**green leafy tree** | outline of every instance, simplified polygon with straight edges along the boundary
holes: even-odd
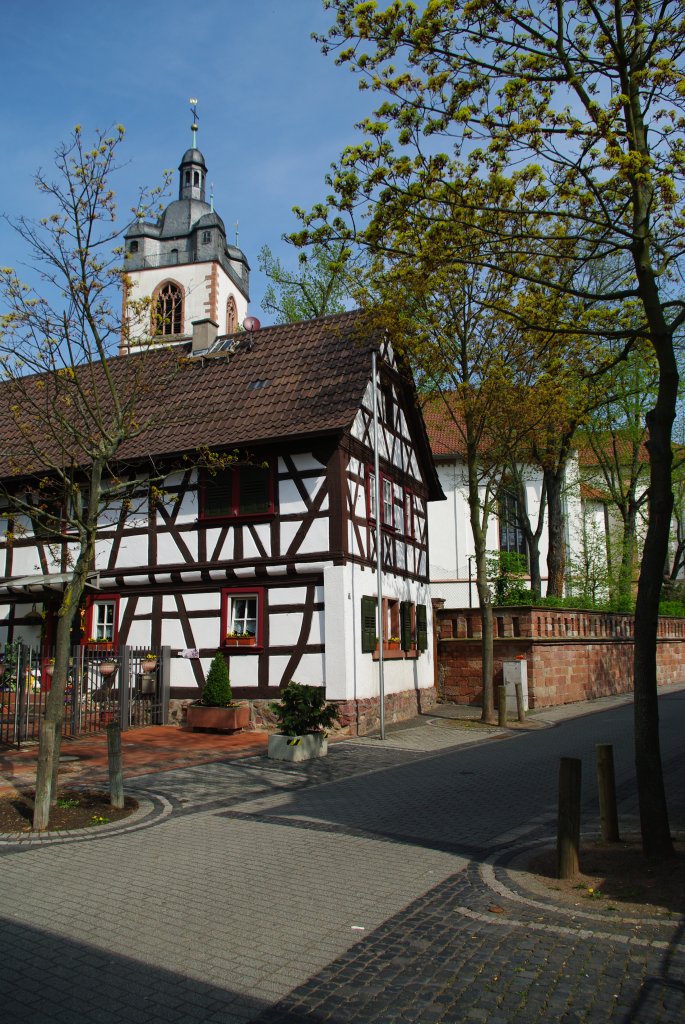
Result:
[[[348,273],[349,269],[347,254],[344,246],[337,246],[332,253],[322,245],[314,245],[310,253],[301,252],[299,256],[299,271],[291,273],[284,268],[280,260],[274,257],[268,245],[262,248],[258,256],[260,270],[271,280],[260,305],[266,312],[274,315],[276,323],[297,322],[344,311],[349,297]]]
[[[57,612],[55,662],[40,743],[33,826],[37,831],[48,827],[50,807],[57,799],[57,772],[72,628],[94,563],[97,527],[108,515],[118,520],[133,506],[145,509],[161,495],[154,485],[165,473],[152,462],[131,464],[121,457],[123,447],[150,427],[150,409],[158,404],[155,397],[177,373],[176,361],[156,362],[151,373],[152,350],[124,359],[109,361],[128,331],[128,321],[122,318],[121,289],[126,282],[114,193],[110,186],[124,132],[120,126],[110,133],[99,132],[88,145],[79,127],[55,153],[56,178],[36,175],[37,188],[50,204],[50,213],[37,224],[22,218],[14,226],[25,243],[44,290],[40,294],[21,282],[11,268],[0,268],[0,421],[11,440],[11,452],[5,448],[9,471],[0,486],[9,522],[8,541],[28,522],[34,533],[52,543],[54,553],[71,552],[65,567],[69,575]],[[156,192],[140,195],[140,211],[156,201]],[[146,301],[141,299],[130,312],[139,316]]]
[[[602,336],[628,349],[642,336],[652,346],[658,367],[657,397],[647,416],[650,448],[649,516],[637,595],[634,658],[636,765],[644,852],[662,858],[673,854],[660,758],[656,680],[656,646],[659,600],[668,547],[672,503],[670,439],[679,385],[673,338],[685,318],[685,302],[668,294],[668,280],[677,270],[684,248],[685,30],[682,5],[679,1],[612,3],[601,0],[545,0],[532,6],[524,2],[432,0],[420,9],[403,0],[387,3],[323,0],[336,16],[322,47],[361,75],[362,84],[383,96],[375,116],[362,123],[366,138],[348,149],[330,174],[331,196],[305,218],[305,235],[319,241],[339,234],[361,216],[371,217],[373,238],[381,242],[388,224],[412,217],[436,187],[452,188],[467,196],[469,219],[479,181],[498,191],[497,208],[509,214],[467,257],[472,266],[505,268],[521,280],[553,288],[592,309],[612,311],[614,324],[602,324]],[[556,279],[538,275],[556,223],[563,225],[568,251],[555,240],[554,256],[570,268]],[[580,271],[608,260],[631,268],[631,277],[613,283]],[[579,317],[575,327],[590,339],[600,336],[596,322]]]

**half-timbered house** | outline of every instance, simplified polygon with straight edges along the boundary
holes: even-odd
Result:
[[[383,571],[383,639],[388,716],[408,714],[432,699],[434,679],[428,575],[427,501],[442,496],[409,380],[400,372],[389,344],[368,337],[361,314],[352,312],[312,321],[217,337],[205,324],[196,325],[196,344],[116,357],[107,364],[124,391],[137,359],[147,359],[147,374],[167,381],[163,394],[153,389],[141,397],[140,420],[151,425],[122,446],[120,458],[131,469],[149,459],[169,468],[163,487],[154,490],[145,509],[139,501],[110,508],[100,527],[92,583],[79,622],[79,639],[135,646],[171,647],[171,707],[199,696],[210,660],[218,650],[225,652],[235,695],[259,703],[274,698],[289,680],[325,685],[328,697],[343,703],[347,723],[372,722],[378,701],[378,644],[374,602],[378,592],[375,559],[376,517],[380,517]],[[69,569],[69,540],[43,537],[28,519],[4,523],[0,543],[0,613],[4,638],[36,641],[49,630],[54,600]],[[380,509],[374,504],[371,351],[379,348]],[[193,454],[202,449],[231,453],[237,461],[213,471],[194,465]],[[8,453],[0,465],[5,482],[15,473]]]

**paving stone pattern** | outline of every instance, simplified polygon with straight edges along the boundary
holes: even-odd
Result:
[[[585,829],[595,825],[594,745],[613,742],[622,818],[635,815],[630,708],[619,708],[497,741],[446,745],[450,728],[407,730],[390,744],[355,742],[334,746],[327,760],[286,767],[256,757],[143,776],[129,787],[171,809],[137,830],[90,834],[87,840],[5,847],[0,860],[0,888],[3,954],[0,958],[0,1013],[3,1024],[163,1022],[242,1024],[445,1022],[596,1024],[679,1024],[685,1018],[683,921],[633,922],[593,915],[578,916],[518,889],[510,862],[526,845],[554,835],[557,759],[565,755],[583,758]],[[684,693],[662,699],[662,740],[673,828],[685,829]]]

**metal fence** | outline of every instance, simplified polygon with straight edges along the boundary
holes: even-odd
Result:
[[[113,645],[101,643],[77,646],[71,651],[64,702],[63,735],[72,736],[100,731],[112,722],[118,721],[122,729],[166,723],[168,717],[170,650],[167,646],[159,649],[124,647],[114,650]],[[54,666],[54,651],[46,648],[31,648],[19,642],[0,645],[0,744],[21,745],[22,741],[38,739],[40,726],[45,714]]]

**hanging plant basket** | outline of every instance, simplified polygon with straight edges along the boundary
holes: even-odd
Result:
[[[117,665],[115,661],[105,660],[98,665],[100,673],[103,677],[108,677],[113,675],[116,671]]]
[[[143,672],[147,673],[151,673],[155,671],[157,666],[157,658],[156,657],[152,658],[144,658],[142,661],[142,668]]]

